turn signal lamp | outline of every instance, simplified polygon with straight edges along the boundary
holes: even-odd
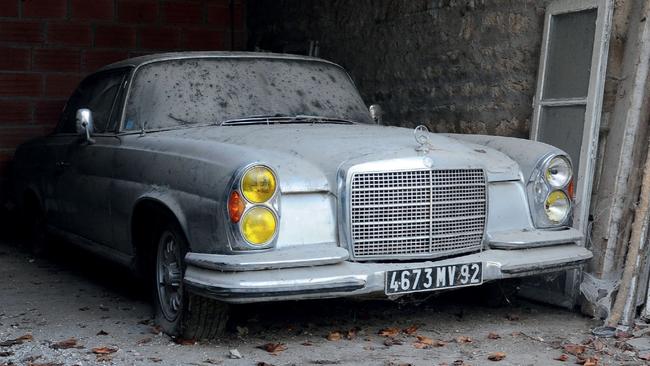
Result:
[[[238,223],[242,216],[245,209],[245,203],[240,195],[237,191],[233,191],[229,196],[228,205],[228,211],[229,217],[232,223]]]
[[[571,200],[574,200],[575,198],[575,184],[573,179],[571,179],[567,188],[567,193],[568,193]]]
[[[273,172],[268,167],[262,166],[253,166],[243,175],[241,183],[241,190],[245,198],[252,203],[261,203],[269,201],[274,195],[276,188],[276,178]]]

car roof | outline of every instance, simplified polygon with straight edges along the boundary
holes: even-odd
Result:
[[[151,54],[131,58],[120,61],[104,66],[96,71],[97,72],[126,67],[137,67],[144,64],[152,62],[161,61],[181,59],[204,58],[250,58],[271,59],[294,60],[313,61],[327,63],[339,67],[340,66],[332,62],[322,59],[314,57],[298,55],[276,53],[254,52],[209,51],[200,51],[198,52],[175,52]]]

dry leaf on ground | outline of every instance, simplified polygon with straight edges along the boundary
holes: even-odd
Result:
[[[492,340],[499,339],[502,337],[500,335],[494,332],[490,332],[487,337],[489,339],[494,339]]]
[[[301,343],[301,345],[306,346],[312,346],[313,344],[311,340],[307,340],[307,341]]]
[[[446,345],[446,342],[440,340],[436,340],[423,336],[419,335],[417,336],[417,340],[414,344],[414,348],[421,349],[433,347],[441,347]]]
[[[327,340],[332,341],[338,341],[342,339],[342,336],[340,332],[338,331],[331,331],[326,337]]]
[[[579,357],[576,363],[584,366],[598,366],[598,358],[594,357],[584,357],[586,358]]]
[[[152,362],[157,363],[162,361],[162,359],[157,357],[149,357],[148,360]]]
[[[287,350],[287,346],[285,344],[281,343],[268,343],[257,347],[264,350],[273,355],[277,355],[282,352],[286,350]]]
[[[568,360],[569,358],[569,356],[565,354],[561,354],[561,355],[553,359],[555,360],[564,362]]]
[[[152,341],[152,338],[150,337],[144,337],[136,342],[136,345],[143,345]]]
[[[349,329],[347,333],[346,334],[346,339],[351,340],[357,337],[358,332],[360,329],[359,327],[356,327]]]
[[[175,338],[174,341],[177,344],[185,346],[190,345],[195,345],[197,342],[197,340],[195,339]]]
[[[73,348],[77,346],[77,340],[74,338],[70,338],[50,345],[50,348],[55,349],[68,349]]]
[[[488,355],[488,360],[493,361],[499,361],[503,360],[506,356],[506,353],[502,352],[493,352]]]
[[[420,342],[416,342],[412,345],[417,349],[423,349],[430,348],[430,346]]]
[[[101,330],[95,335],[100,336],[104,336],[109,334],[109,333],[103,330]]]
[[[404,333],[410,335],[412,335],[416,333],[418,329],[418,326],[414,325],[411,326],[406,328],[401,331]]]
[[[599,352],[604,350],[606,345],[603,341],[597,339],[592,342],[594,350],[598,351]]]
[[[109,354],[117,352],[117,348],[107,347],[98,347],[92,349],[92,353],[100,355]]]
[[[463,344],[468,343],[472,343],[472,341],[471,337],[465,336],[459,336],[455,338],[456,343]]]
[[[511,321],[516,321],[520,320],[520,319],[519,315],[515,314],[508,314],[507,313],[506,318]]]
[[[397,328],[391,327],[387,328],[385,328],[380,330],[378,333],[378,335],[386,337],[393,337],[397,336],[400,332],[401,331]]]
[[[423,343],[427,345],[432,345],[434,344],[434,340],[425,336],[418,335],[417,338],[417,339],[419,343]]]
[[[152,327],[151,326],[150,331],[151,333],[157,335],[161,333],[162,333],[162,328],[159,326],[157,325]]]
[[[274,366],[274,365],[264,362],[259,362],[255,365],[258,366]]]
[[[22,344],[33,340],[33,336],[30,334],[26,334],[17,338],[0,342],[0,347],[10,347],[10,346]]]
[[[574,355],[578,355],[584,353],[586,348],[584,345],[572,344],[567,344],[563,346],[564,351],[570,354]]]
[[[402,345],[403,343],[403,341],[398,339],[392,338],[388,338],[383,341],[384,345],[389,347],[395,345]]]

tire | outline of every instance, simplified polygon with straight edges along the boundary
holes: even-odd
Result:
[[[188,251],[188,245],[183,233],[178,224],[173,220],[166,220],[155,239],[153,255],[153,285],[155,316],[156,323],[164,332],[173,337],[181,337],[185,339],[211,339],[223,334],[228,319],[229,309],[227,304],[189,293],[183,286],[183,278],[186,267],[184,260],[185,255]]]

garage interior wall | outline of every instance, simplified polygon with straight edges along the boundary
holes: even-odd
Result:
[[[82,78],[103,65],[129,57],[162,51],[242,49],[245,45],[245,4],[243,0],[0,0],[0,184],[6,177],[8,164],[17,145],[31,138],[49,133],[55,125],[64,102]]]
[[[250,0],[248,9],[249,47],[278,52],[305,53],[310,40],[319,42],[320,56],[340,64],[350,72],[367,104],[378,103],[384,109],[386,123],[410,127],[425,123],[432,131],[502,135],[527,138],[535,89],[544,13],[548,1],[523,0],[513,1],[494,0],[432,1],[350,0],[328,1],[306,0]]]

